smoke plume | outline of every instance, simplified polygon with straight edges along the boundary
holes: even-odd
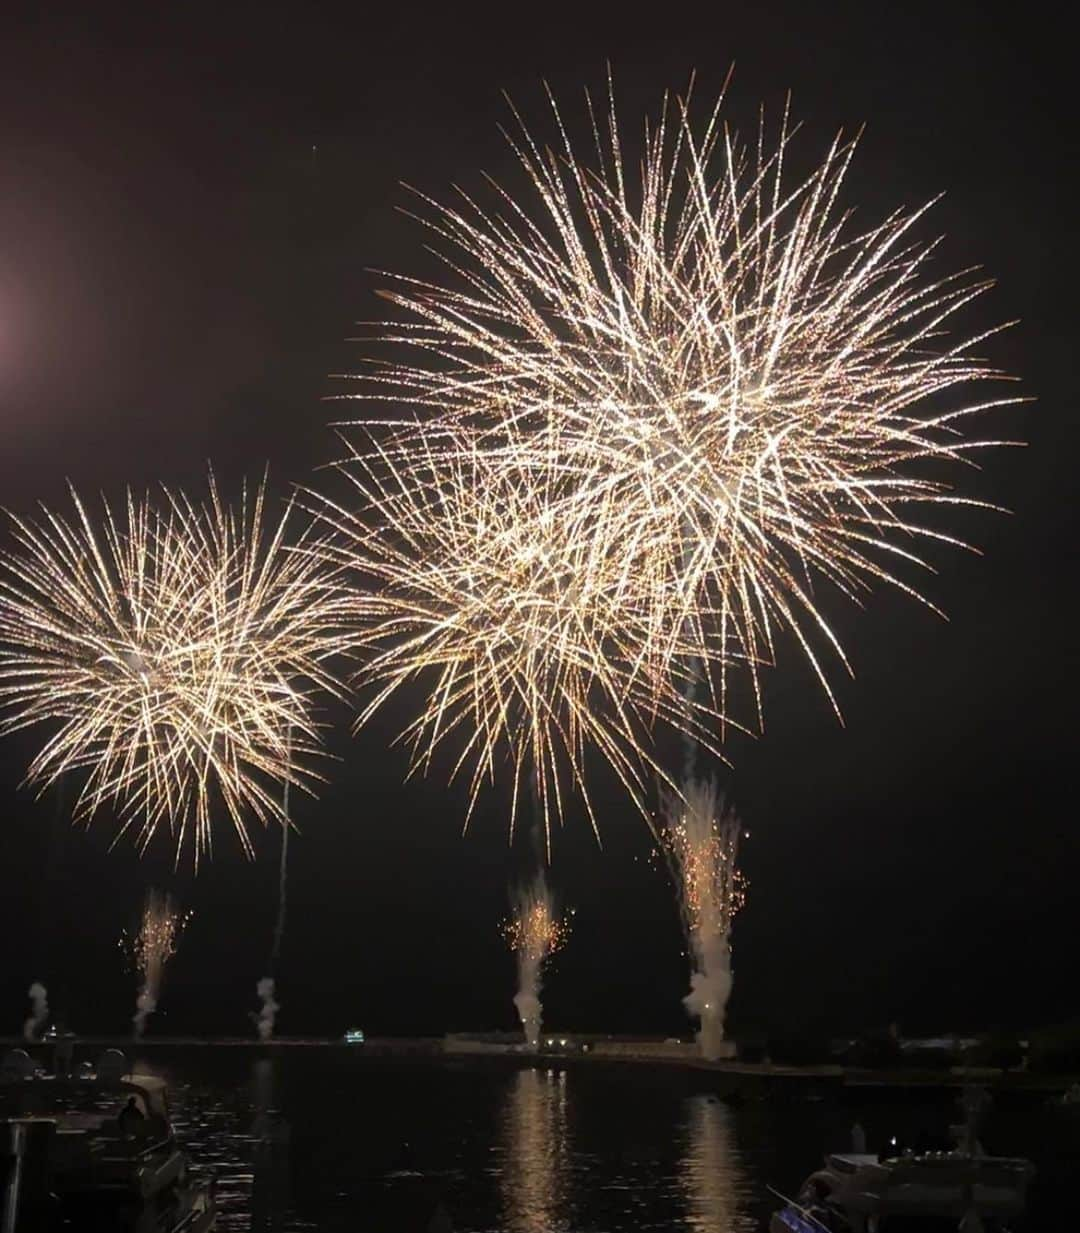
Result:
[[[280,1006],[274,999],[275,982],[273,978],[266,977],[258,981],[256,988],[257,994],[262,1001],[262,1005],[256,1019],[257,1030],[260,1040],[265,1042],[270,1040],[273,1036],[276,1014],[280,1010]]]
[[[39,1037],[47,1021],[49,1013],[46,987],[39,982],[33,982],[29,988],[28,995],[32,1004],[31,1015],[25,1020],[23,1032],[24,1038],[27,1042],[33,1042]]]
[[[139,992],[136,999],[136,1012],[133,1018],[135,1040],[140,1040],[144,1034],[147,1018],[157,1009],[157,1001],[156,994],[144,986]]]

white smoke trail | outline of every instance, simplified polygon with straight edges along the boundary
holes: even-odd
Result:
[[[143,987],[139,992],[136,999],[136,1012],[133,1018],[135,1040],[140,1040],[145,1030],[146,1020],[157,1008],[157,995],[147,987]]]
[[[25,1021],[23,1031],[24,1039],[28,1042],[33,1042],[38,1038],[47,1021],[49,1013],[46,987],[39,982],[33,982],[29,988],[28,995],[31,1000],[32,1008],[31,1015]]]
[[[522,953],[518,957],[518,990],[513,999],[522,1026],[527,1048],[532,1051],[537,1051],[542,1021],[542,1004],[539,996],[542,985],[541,965],[539,961]]]
[[[682,1000],[688,1013],[699,1021],[699,1043],[703,1057],[714,1060],[721,1055],[726,1007],[732,987],[731,954],[727,938],[721,946],[715,939],[695,938],[694,953],[699,969],[691,973],[691,990]]]
[[[280,1010],[280,1006],[274,999],[275,982],[273,978],[266,977],[259,980],[256,987],[257,995],[263,1002],[256,1020],[257,1029],[260,1040],[264,1042],[269,1041],[273,1036],[276,1014]]]
[[[724,1018],[733,983],[730,934],[732,921],[744,898],[745,881],[736,866],[740,828],[739,818],[720,801],[715,781],[686,780],[681,798],[670,792],[663,800],[664,824],[661,842],[677,887],[684,928],[693,963],[690,991],[683,1000],[688,1013],[700,1022],[699,1043],[704,1058],[719,1058],[724,1037]]]
[[[274,929],[269,967],[271,972],[276,972],[279,961],[286,916],[288,841],[291,824],[289,813],[290,779],[286,778],[284,782],[282,804],[282,842],[279,867],[278,908]],[[266,1041],[272,1038],[276,1015],[281,1005],[274,1000],[275,980],[271,975],[262,979],[257,985],[258,995],[264,1002],[256,1021],[258,1032],[261,1040]],[[287,738],[287,746],[291,755],[292,727],[290,723]]]

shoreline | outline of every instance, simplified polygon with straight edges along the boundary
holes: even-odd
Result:
[[[246,1037],[151,1036],[136,1042],[130,1037],[87,1035],[70,1040],[78,1061],[90,1060],[86,1054],[112,1047],[130,1056],[173,1050],[240,1050],[265,1055],[288,1050],[317,1050],[340,1053],[358,1061],[400,1061],[442,1064],[556,1068],[614,1066],[692,1071],[729,1081],[733,1091],[748,1085],[801,1084],[816,1088],[959,1089],[971,1084],[1019,1094],[1048,1095],[1065,1091],[1078,1077],[1072,1074],[1044,1074],[991,1068],[957,1067],[946,1069],[867,1069],[836,1064],[790,1065],[723,1059],[712,1061],[697,1056],[692,1045],[660,1050],[656,1040],[615,1040],[608,1049],[599,1040],[585,1052],[577,1042],[572,1047],[528,1052],[519,1045],[493,1043],[480,1039],[436,1037],[373,1037],[358,1045],[323,1037],[278,1037],[266,1042]],[[22,1048],[41,1061],[48,1061],[56,1042],[28,1042],[17,1036],[0,1037],[0,1051]]]

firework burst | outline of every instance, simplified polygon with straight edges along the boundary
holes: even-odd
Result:
[[[679,889],[679,898],[684,927],[689,940],[702,937],[728,937],[734,917],[745,902],[746,881],[737,864],[741,825],[736,815],[719,798],[715,783],[711,781],[693,781],[684,786],[682,794],[667,793],[663,802],[664,825],[659,832],[662,851]]]
[[[175,909],[170,896],[151,888],[147,893],[139,928],[135,934],[122,933],[119,946],[130,968],[148,982],[152,980],[158,986],[165,965],[175,954],[181,937],[193,915],[191,911],[181,913]]]
[[[441,283],[398,278],[384,296],[408,313],[408,325],[382,324],[385,339],[410,348],[417,359],[373,364],[358,398],[411,405],[416,414],[407,425],[372,414],[363,420],[404,472],[433,449],[456,457],[480,450],[515,473],[557,473],[564,495],[566,533],[609,538],[633,587],[634,635],[646,636],[637,656],[652,677],[677,670],[689,642],[706,671],[715,711],[725,712],[729,669],[749,669],[761,724],[759,668],[774,661],[777,630],[794,635],[832,699],[823,647],[848,663],[820,603],[822,581],[857,600],[875,583],[889,583],[920,597],[905,575],[924,566],[922,544],[949,541],[919,509],[963,502],[941,480],[941,468],[996,442],[968,437],[963,428],[981,412],[1019,400],[987,391],[986,382],[1005,378],[978,354],[988,333],[949,334],[954,316],[990,284],[971,273],[941,274],[932,263],[937,242],[918,239],[926,207],[895,211],[874,225],[859,225],[842,201],[856,142],[837,136],[813,173],[794,180],[787,172],[794,132],[786,113],[772,135],[763,117],[756,141],[744,145],[723,123],[719,104],[696,124],[687,101],[666,100],[657,122],[645,127],[641,159],[625,157],[611,93],[606,110],[588,102],[592,150],[580,155],[553,99],[555,149],[545,147],[524,128],[510,141],[525,176],[524,192],[494,184],[492,209],[462,193],[452,206],[421,197],[420,211],[448,271]],[[608,604],[612,593],[599,586],[590,598]]]
[[[515,915],[503,923],[502,930],[508,946],[513,953],[524,956],[531,962],[542,964],[555,955],[566,943],[570,934],[569,917],[558,917],[550,894],[542,878],[515,896]]]
[[[196,860],[211,848],[211,817],[216,810],[228,816],[250,855],[249,820],[285,822],[275,785],[310,786],[318,777],[309,764],[322,745],[313,714],[316,690],[338,690],[326,660],[341,648],[341,595],[306,530],[291,547],[285,541],[290,509],[276,523],[267,518],[262,485],[234,511],[224,506],[211,477],[209,502],[199,505],[165,490],[159,503],[130,496],[119,514],[106,504],[98,527],[73,491],[73,519],[45,509],[37,521],[11,516],[14,548],[0,556],[0,701],[5,705],[4,732],[44,723],[54,730],[28,770],[28,780],[45,788],[67,772],[85,772],[74,815],[86,821],[108,803],[114,808],[123,832],[133,826],[143,849],[163,823],[175,837],[178,858],[190,835]]]
[[[426,703],[402,735],[412,745],[413,769],[427,770],[436,749],[450,738],[458,739],[453,775],[470,766],[469,814],[482,785],[508,763],[513,781],[511,830],[523,784],[532,782],[548,840],[552,816],[561,816],[565,780],[581,792],[594,827],[596,823],[586,786],[585,750],[598,750],[640,804],[644,798],[643,766],[662,776],[649,754],[652,727],[659,721],[706,744],[714,714],[707,701],[689,707],[674,683],[651,664],[650,610],[630,569],[638,525],[598,500],[587,507],[561,483],[555,469],[520,469],[486,452],[447,453],[430,441],[415,442],[405,470],[374,446],[341,465],[353,485],[354,499],[349,507],[321,503],[321,517],[334,527],[336,559],[355,575],[355,637],[362,666],[356,679],[372,693],[357,722],[362,726],[400,687],[418,677],[426,682]],[[689,655],[691,643],[675,643]]]

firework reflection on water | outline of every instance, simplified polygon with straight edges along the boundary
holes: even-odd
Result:
[[[253,1065],[250,1085],[231,1084],[218,1088],[201,1083],[169,1084],[171,1119],[178,1138],[193,1162],[193,1175],[198,1179],[213,1177],[219,1213],[217,1227],[223,1233],[319,1233],[322,1225],[301,1220],[292,1209],[289,1188],[288,1127],[275,1105],[275,1078],[265,1059],[260,1059]]]
[[[688,1212],[687,1227],[699,1233],[747,1233],[760,1227],[747,1211],[752,1189],[749,1181],[743,1173],[736,1148],[731,1110],[713,1095],[698,1095],[686,1101],[686,1149],[680,1172],[680,1181],[685,1194]]]
[[[570,1149],[567,1139],[567,1073],[563,1070],[540,1070],[529,1067],[515,1074],[501,1118],[500,1132],[501,1160],[499,1171],[499,1187],[506,1233],[558,1233],[569,1228],[568,1217]]]

